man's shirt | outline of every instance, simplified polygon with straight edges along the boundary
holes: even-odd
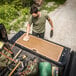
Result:
[[[32,16],[30,17],[29,22],[30,25],[33,24],[33,31],[37,33],[41,33],[45,32],[45,27],[46,19],[50,18],[49,17],[46,13],[42,12],[41,13],[41,17],[36,17],[36,18]]]

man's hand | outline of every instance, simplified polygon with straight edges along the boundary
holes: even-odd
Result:
[[[50,35],[51,38],[53,35],[53,28],[51,28]]]
[[[30,35],[27,35],[23,37],[24,42],[25,41],[28,41],[30,37],[28,36]]]

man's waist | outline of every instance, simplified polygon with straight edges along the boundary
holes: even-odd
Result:
[[[38,33],[44,33],[46,31],[44,30],[40,31],[36,30],[33,29],[33,32]]]

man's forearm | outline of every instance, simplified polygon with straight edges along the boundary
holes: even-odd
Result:
[[[53,23],[51,19],[48,19],[49,22],[52,28],[53,28]]]
[[[30,24],[28,24],[27,27],[27,35],[29,35],[30,29]]]

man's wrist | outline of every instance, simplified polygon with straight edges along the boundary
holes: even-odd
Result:
[[[27,37],[29,34],[30,33],[26,33]]]
[[[53,30],[53,27],[51,27],[51,30]]]

